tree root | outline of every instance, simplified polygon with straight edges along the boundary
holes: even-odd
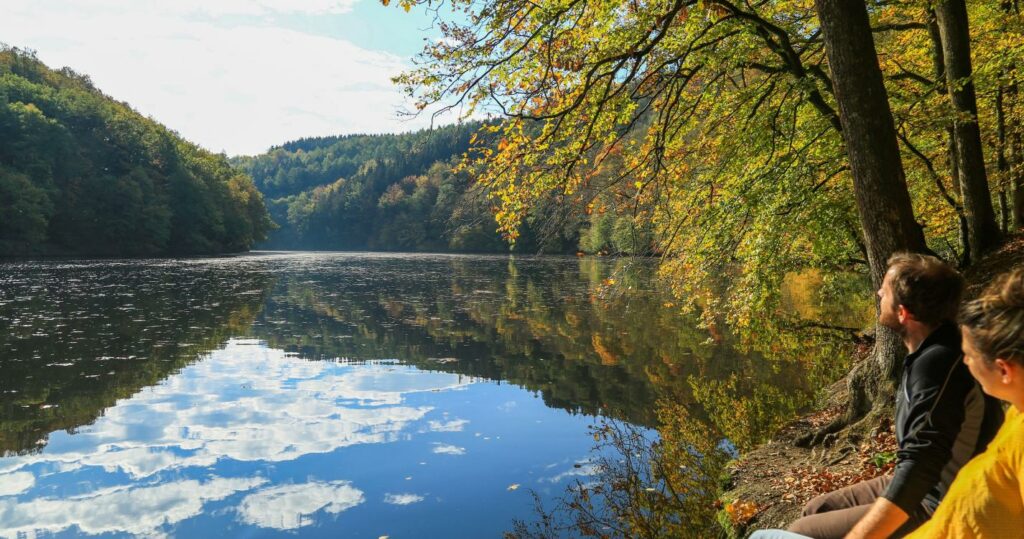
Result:
[[[794,440],[794,445],[803,448],[811,448],[822,444],[826,438],[831,436],[845,428],[849,423],[845,415],[841,415],[825,426],[812,432],[803,435]]]
[[[893,385],[880,375],[878,364],[870,359],[858,364],[852,369],[846,380],[848,395],[845,407],[845,412],[821,428],[803,435],[794,440],[795,447],[810,448],[819,446],[830,447],[839,438],[838,433],[847,429],[852,437],[864,427],[864,421],[875,418],[891,409],[891,398]]]

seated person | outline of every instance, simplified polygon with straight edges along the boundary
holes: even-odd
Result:
[[[985,451],[966,464],[957,475],[943,501],[931,519],[908,537],[913,539],[938,538],[997,538],[1024,537],[1024,413],[1024,348],[1024,268],[1019,268],[996,280],[979,298],[966,304],[962,310],[960,320],[963,339],[964,361],[985,392],[1010,404],[1005,422]]]
[[[787,529],[797,535],[772,535],[779,532],[758,532],[758,538],[807,536],[816,539],[848,539],[902,537],[922,524],[933,514],[957,472],[970,458],[984,450],[1002,422],[1002,410],[997,401],[985,395],[961,360],[960,333],[953,321],[963,288],[962,279],[955,270],[935,257],[916,254],[897,254],[892,257],[880,290],[879,323],[899,333],[908,351],[902,365],[896,399],[897,465],[893,476],[876,478],[816,497],[805,506],[802,516]]]

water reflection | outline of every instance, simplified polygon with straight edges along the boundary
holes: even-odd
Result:
[[[242,522],[264,528],[272,528],[282,530],[296,529],[313,523],[310,515],[322,511],[331,514],[337,514],[363,503],[365,499],[362,491],[352,487],[350,483],[345,481],[311,482],[298,485],[289,485],[267,488],[246,496],[240,503],[239,512]]]
[[[799,338],[780,334],[751,349],[679,312],[653,282],[654,264],[551,258],[300,254],[177,261],[0,264],[0,453],[0,536],[35,533],[211,536],[302,531],[306,535],[474,537],[496,535],[530,511],[529,488],[550,499],[575,479],[585,480],[595,471],[590,459],[589,415],[601,414],[653,426],[654,400],[669,395],[740,445],[752,443],[813,396],[827,370],[805,352],[793,353]],[[813,303],[803,289],[786,297],[789,303]],[[829,342],[813,349],[817,354],[838,354]],[[622,294],[609,294],[606,285],[614,280]]]
[[[0,479],[5,489],[0,501],[0,536],[67,531],[82,534],[152,535],[185,532],[179,526],[195,520],[206,523],[199,536],[217,536],[232,526],[284,531],[310,527],[383,531],[419,528],[411,522],[384,525],[378,517],[387,507],[409,509],[428,501],[434,510],[447,507],[448,514],[470,508],[481,515],[462,524],[439,518],[426,527],[444,535],[472,536],[484,530],[496,531],[515,514],[513,506],[497,511],[491,505],[509,482],[541,475],[552,458],[586,452],[585,420],[550,410],[513,386],[502,386],[451,373],[424,371],[392,361],[308,361],[252,340],[235,340],[167,378],[106,410],[103,416],[72,434],[55,432],[40,452],[0,459]],[[363,510],[341,524],[338,516],[359,506]],[[374,446],[373,452],[355,450],[356,446]],[[505,516],[488,523],[485,514]],[[449,482],[454,475],[465,483]],[[464,499],[460,491],[476,494]],[[531,437],[547,434],[541,442]],[[500,461],[502,470],[490,470]]]
[[[227,346],[158,385],[112,407],[89,428],[80,430],[76,436],[51,442],[43,454],[18,459],[23,467],[40,465],[66,473],[90,466],[124,474],[136,480],[177,468],[213,466],[223,458],[238,461],[288,461],[313,453],[327,453],[348,445],[384,443],[398,440],[408,425],[423,418],[432,408],[428,406],[401,406],[408,393],[457,389],[469,384],[453,374],[415,373],[408,367],[385,363],[352,367],[337,363],[297,361],[278,351],[243,341],[230,341]]]
[[[265,483],[266,479],[252,478],[232,479],[212,478],[207,480],[179,480],[148,486],[117,485],[67,497],[38,498],[23,502],[6,498],[0,500],[0,534],[6,537],[35,536],[45,533],[56,533],[73,528],[80,533],[92,535],[107,534],[125,534],[139,536],[157,535],[161,529],[198,515],[207,504],[253,488]]]
[[[217,266],[191,267],[167,262],[137,263],[100,262],[68,264],[0,264],[0,453],[32,451],[45,444],[50,432],[89,424],[118,401],[160,381],[198,358],[201,353],[218,347],[233,335],[244,335],[263,304],[273,277],[266,273],[239,271]]]

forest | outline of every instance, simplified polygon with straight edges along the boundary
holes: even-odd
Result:
[[[252,176],[255,184],[267,199],[270,212],[280,229],[273,232],[265,246],[277,249],[420,251],[475,251],[492,252],[508,250],[494,231],[493,221],[487,223],[484,200],[472,191],[469,175],[457,171],[453,160],[468,149],[468,140],[480,124],[469,124],[398,135],[356,135],[302,139],[276,147],[259,156],[234,158],[234,165]]]
[[[486,131],[495,124],[471,120],[465,123],[394,135],[357,135],[311,138],[286,143],[258,156],[233,158],[232,163],[253,177],[256,186],[266,198],[273,220],[280,226],[263,246],[276,249],[352,250],[443,252],[509,252],[510,244],[498,233],[487,192],[476,183],[477,170],[463,166],[462,158],[471,146],[495,145],[497,139]],[[517,231],[516,252],[576,253],[578,249],[590,253],[646,253],[651,246],[634,241],[631,217],[608,215],[591,221],[569,213],[556,220],[547,217],[558,206],[550,204],[535,208]]]
[[[245,251],[264,238],[272,226],[261,196],[249,178],[232,167],[225,156],[209,153],[95,88],[88,77],[66,68],[56,71],[41,63],[32,52],[0,47],[0,174],[0,256],[45,255],[180,255]]]

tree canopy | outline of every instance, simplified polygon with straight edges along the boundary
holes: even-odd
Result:
[[[595,223],[603,215],[629,216],[635,229],[650,233],[681,298],[693,305],[728,313],[736,326],[753,328],[778,302],[781,279],[794,269],[819,268],[832,276],[850,268],[868,274],[868,247],[857,209],[831,66],[814,1],[659,0],[650,2],[490,0],[486,2],[410,0],[405,3],[436,10],[445,38],[426,45],[415,68],[398,78],[426,111],[462,106],[472,114],[495,112],[505,121],[484,127],[498,142],[473,148],[466,165],[477,167],[503,230],[512,238],[533,207],[554,202]],[[868,2],[869,25],[892,116],[914,219],[924,235],[926,248],[956,262],[967,263],[973,230],[985,230],[975,197],[965,197],[963,186],[981,185],[998,209],[1003,230],[1022,225],[1008,200],[1020,192],[1022,164],[1015,142],[1020,122],[1015,68],[1024,53],[1023,25],[1015,3],[968,2],[974,67],[947,76],[942,35],[950,34],[927,2]],[[986,166],[993,179],[966,177],[957,164],[969,140],[955,135],[957,125],[974,123],[980,129]],[[976,90],[977,116],[957,105],[957,92],[971,82]],[[708,289],[709,276],[734,275],[726,293]]]

